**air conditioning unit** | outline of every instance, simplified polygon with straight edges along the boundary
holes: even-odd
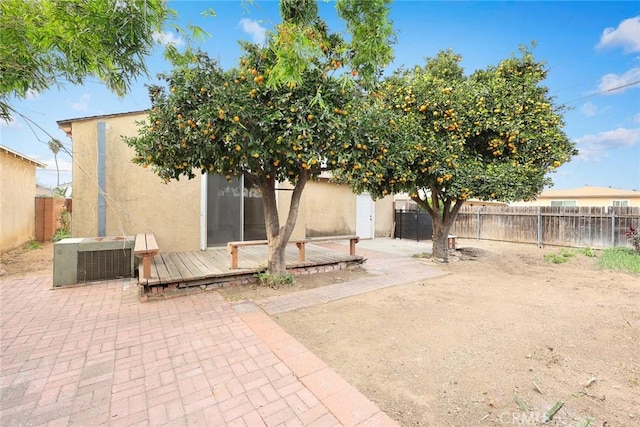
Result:
[[[133,255],[134,241],[134,236],[113,236],[106,237],[67,238],[55,243],[54,250],[53,286],[54,287],[127,277],[133,277],[134,267],[134,259]]]

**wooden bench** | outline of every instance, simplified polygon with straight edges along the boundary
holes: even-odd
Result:
[[[136,235],[134,247],[134,255],[138,258],[142,258],[142,270],[140,277],[146,279],[151,277],[151,269],[150,264],[153,257],[158,254],[159,248],[153,233],[140,233]]]
[[[298,248],[298,259],[301,263],[305,261],[305,247],[307,243],[323,242],[337,240],[350,240],[350,255],[355,256],[355,245],[359,242],[359,237],[354,235],[348,235],[344,236],[333,236],[304,239],[294,240],[289,240],[288,244],[295,244]],[[252,241],[243,241],[227,242],[227,249],[231,256],[231,269],[238,269],[238,253],[239,247],[254,246],[264,245],[268,244],[268,240],[256,240]]]
[[[355,235],[340,235],[338,236],[315,237],[307,239],[309,243],[323,242],[339,240],[350,240],[349,248],[349,252],[351,256],[356,256],[356,245],[359,241],[359,236]]]
[[[227,243],[227,249],[231,256],[231,269],[238,269],[238,248],[241,247],[252,246],[267,245],[269,240],[254,240],[252,241],[236,241]],[[301,263],[305,260],[305,246],[306,240],[289,240],[288,243],[291,244],[296,244],[298,248],[298,258]]]

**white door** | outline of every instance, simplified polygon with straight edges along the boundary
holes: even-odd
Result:
[[[363,239],[370,239],[374,238],[375,230],[374,226],[375,224],[375,206],[373,200],[369,194],[357,195],[356,206],[356,234]]]

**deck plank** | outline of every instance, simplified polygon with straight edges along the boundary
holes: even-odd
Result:
[[[162,261],[165,265],[167,269],[168,273],[168,277],[167,280],[172,280],[172,279],[180,277],[180,273],[176,266],[175,265],[171,257],[166,254],[160,254],[162,257]]]
[[[178,256],[188,271],[188,278],[193,280],[194,279],[199,279],[204,277],[205,275],[193,261],[191,257],[188,252],[179,252]]]
[[[153,257],[152,268],[152,276],[157,278],[161,282],[170,278],[170,274],[162,258],[157,255]],[[155,269],[155,275],[153,274]]]
[[[179,277],[176,277],[176,279],[180,279],[181,281],[185,281],[191,279],[191,274],[187,267],[184,264],[180,256],[180,253],[170,253],[169,256],[173,264],[179,273]]]
[[[205,277],[214,274],[210,270],[199,258],[197,252],[189,252],[185,254],[193,267],[194,276],[200,276]]]
[[[207,256],[206,251],[195,252],[191,253],[193,257],[199,261],[203,265],[202,269],[207,276],[212,275],[218,275],[224,273],[215,265],[215,261],[211,257]]]

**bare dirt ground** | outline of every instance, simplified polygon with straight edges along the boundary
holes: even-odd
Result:
[[[0,254],[0,279],[27,277],[32,277],[53,276],[53,250],[54,244],[51,242],[40,243],[41,247],[36,249],[28,249],[28,244],[4,253]]]
[[[629,274],[598,270],[593,259],[580,254],[561,265],[544,261],[544,254],[560,252],[558,248],[539,249],[534,246],[462,239],[450,264],[432,264],[451,274],[429,280],[391,288],[277,316],[276,321],[403,426],[437,426],[542,425],[547,412],[560,400],[564,405],[545,426],[640,426],[640,277]],[[296,285],[275,290],[253,286],[224,289],[223,293],[228,300],[257,299],[358,278],[369,273],[357,268],[297,278]],[[53,243],[34,250],[19,249],[1,255],[0,278],[52,275]]]
[[[560,400],[565,404],[546,425],[571,426],[640,426],[640,278],[629,274],[597,270],[594,259],[580,254],[563,264],[551,264],[543,260],[544,253],[558,252],[557,248],[538,249],[534,246],[469,240],[461,242],[465,260],[438,266],[448,271],[449,275],[417,283],[387,289],[278,316],[276,321],[295,337],[404,426],[541,425],[547,412]]]

